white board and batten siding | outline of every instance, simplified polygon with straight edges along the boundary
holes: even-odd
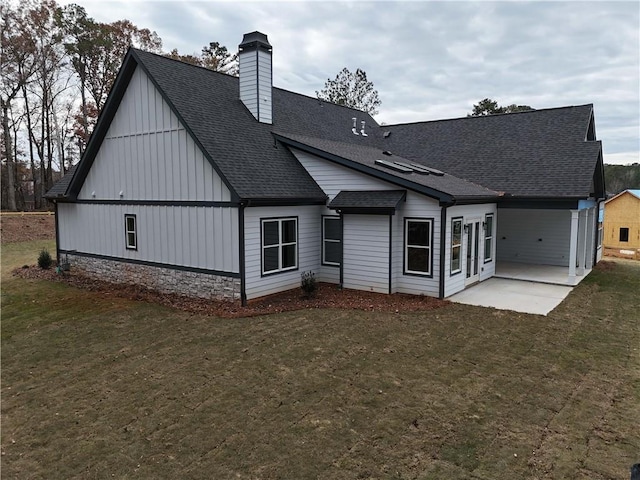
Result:
[[[479,281],[483,281],[495,275],[496,263],[496,241],[498,217],[496,204],[480,204],[476,205],[453,206],[447,209],[447,219],[445,243],[445,285],[444,296],[448,297],[465,289],[467,254],[467,237],[463,229],[461,253],[461,272],[451,275],[451,231],[453,218],[462,218],[464,224],[474,221],[484,222],[487,214],[493,214],[492,260],[486,262],[484,257],[485,249],[485,238],[487,234],[481,226],[478,242],[478,253]]]
[[[325,208],[320,206],[292,206],[288,207],[249,207],[244,210],[245,262],[245,290],[247,299],[257,298],[286,290],[301,287],[301,273],[308,271],[317,272],[321,262],[321,212]],[[267,219],[286,218],[297,217],[298,231],[298,258],[297,269],[272,274],[262,275],[261,219]]]
[[[497,257],[499,261],[561,266],[569,266],[569,255],[571,228],[571,212],[567,210],[517,209],[500,209],[497,227]]]
[[[237,209],[230,207],[217,208],[188,206],[106,205],[60,203],[58,207],[59,219],[59,247],[64,250],[124,259],[129,259],[162,264],[235,273],[239,273],[239,234]],[[137,227],[137,250],[127,249],[125,239],[125,214],[135,215]]]
[[[343,256],[344,260],[343,271],[343,284],[345,288],[370,291],[380,293],[389,293],[389,217],[385,215],[345,215],[343,233]]]
[[[229,201],[231,197],[229,190],[157,90],[151,81],[141,69],[137,67],[78,196],[82,200],[165,200],[188,201]]]
[[[168,266],[191,267],[239,274],[239,243],[238,208],[233,206],[202,206],[184,205],[179,202],[229,202],[232,197],[229,190],[143,71],[137,67],[77,198],[88,203],[71,204],[59,203],[60,249],[116,258],[152,262]],[[125,214],[136,215],[138,249],[125,249]],[[168,203],[162,205],[152,204],[160,201]]]

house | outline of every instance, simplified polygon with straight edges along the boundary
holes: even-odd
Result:
[[[629,250],[640,250],[640,190],[634,190],[628,189],[614,196],[605,202],[604,207],[603,242],[605,248]]]
[[[135,49],[129,50],[80,164],[47,194],[55,204],[58,258],[103,279],[140,284],[162,291],[209,298],[251,299],[298,287],[302,271],[314,271],[318,280],[349,288],[386,293],[404,292],[444,298],[495,275],[497,262],[555,265],[566,269],[567,283],[575,284],[601,256],[596,240],[596,212],[605,192],[601,143],[596,140],[593,105],[581,105],[511,114],[381,126],[367,113],[272,87],[272,47],[263,33],[246,33],[239,47],[240,78],[222,74]]]

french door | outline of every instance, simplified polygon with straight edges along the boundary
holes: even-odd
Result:
[[[471,220],[470,222],[465,224],[464,228],[466,239],[466,273],[465,286],[479,281],[479,252],[480,230],[481,224],[480,220]]]

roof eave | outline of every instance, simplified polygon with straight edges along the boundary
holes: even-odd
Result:
[[[284,144],[312,154],[346,167],[366,174],[422,194],[442,202],[448,203],[454,201],[454,196],[445,192],[439,191],[435,189],[418,184],[389,173],[382,172],[378,170],[342,157],[288,138],[272,131],[274,138]]]

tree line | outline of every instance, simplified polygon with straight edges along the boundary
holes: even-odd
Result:
[[[23,0],[19,3],[1,2],[0,7],[0,71],[2,78],[0,86],[0,110],[2,127],[0,134],[2,208],[9,210],[38,209],[47,207],[42,195],[81,157],[125,55],[130,46],[233,75],[237,74],[237,57],[215,41],[205,46],[200,54],[181,54],[175,49],[169,52],[162,52],[162,40],[155,32],[137,26],[125,19],[109,23],[99,22],[89,16],[84,8],[73,4],[60,6],[53,0]]]

